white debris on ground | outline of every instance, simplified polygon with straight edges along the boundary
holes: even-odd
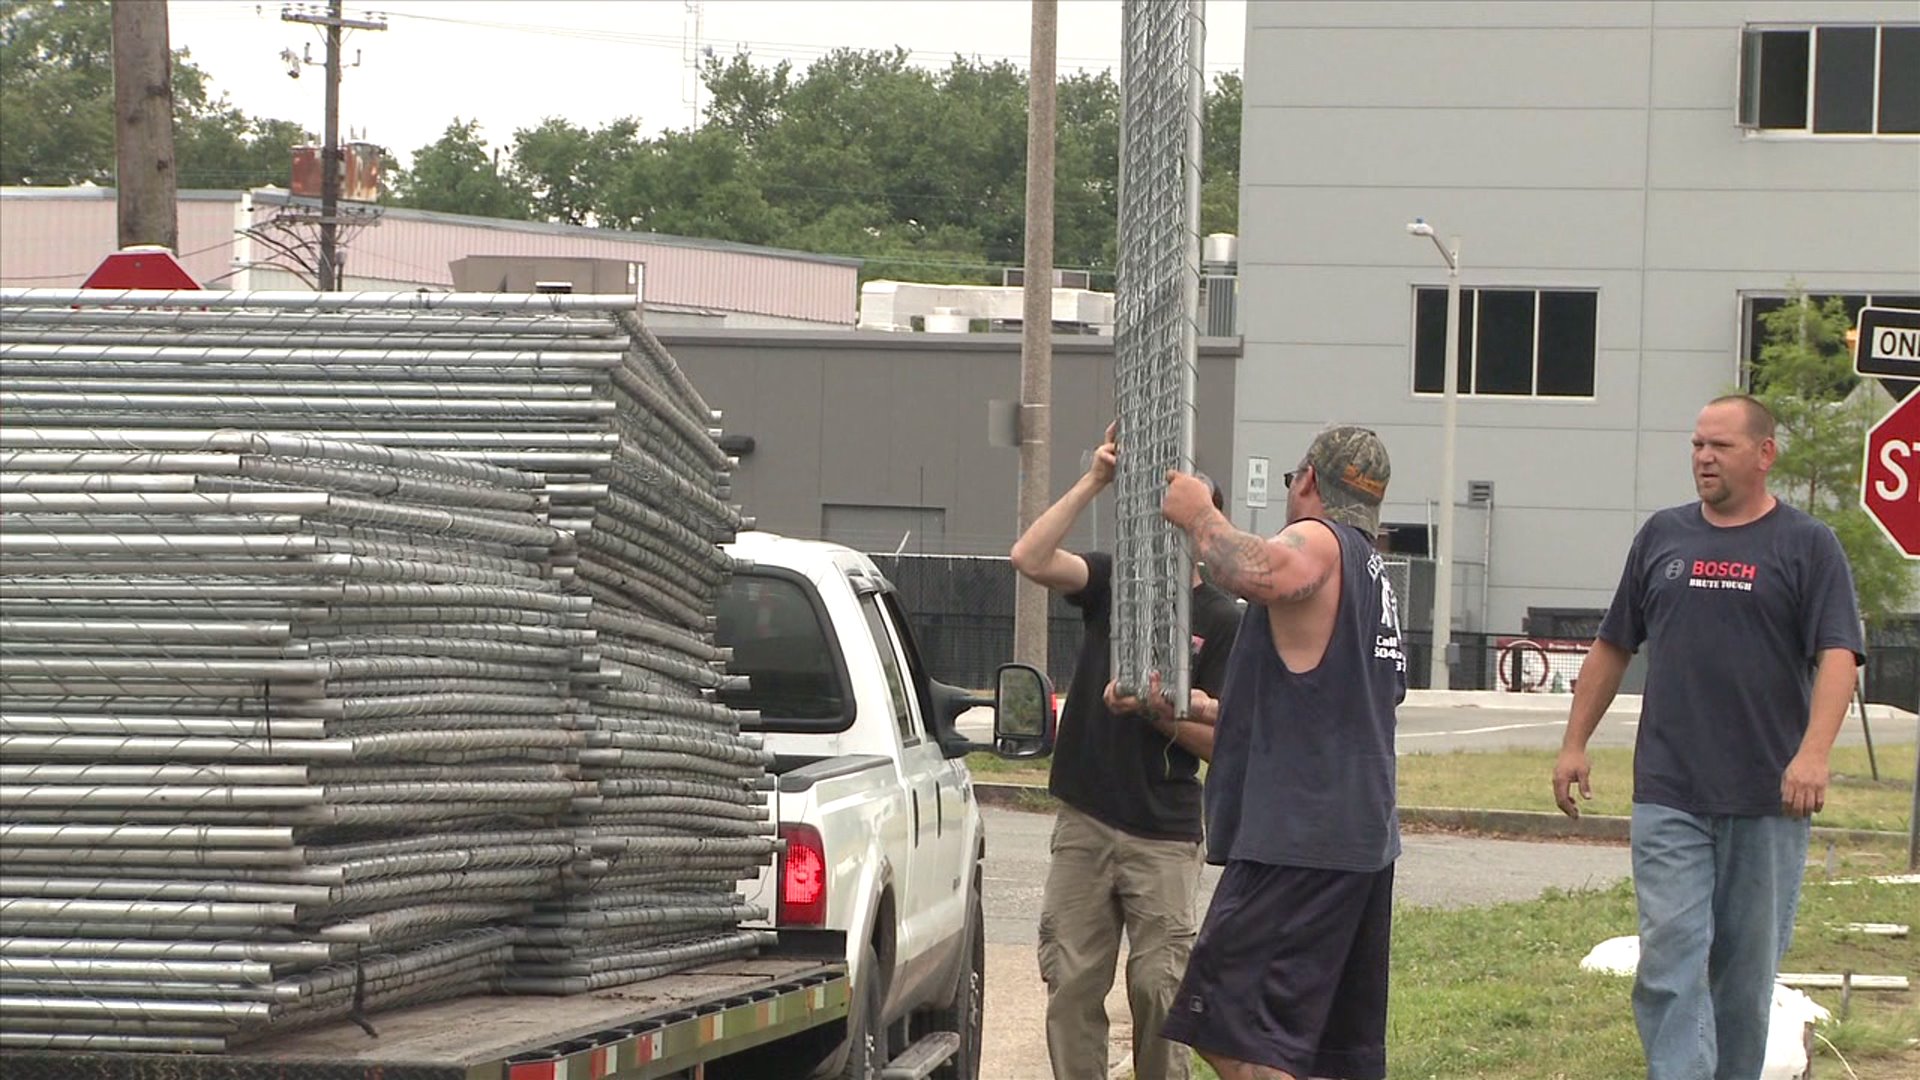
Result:
[[[1636,972],[1639,955],[1639,941],[1636,934],[1608,939],[1595,946],[1580,963],[1581,970],[1628,977]]]
[[[1760,1080],[1799,1080],[1809,1075],[1809,1027],[1832,1019],[1830,1012],[1799,990],[1777,985],[1774,989],[1766,1057]],[[1623,936],[1605,940],[1594,947],[1580,963],[1581,970],[1620,976],[1630,976],[1636,971],[1640,950],[1638,936]]]
[[[1874,883],[1892,885],[1920,885],[1920,873],[1886,875],[1876,876],[1864,879]],[[1819,882],[1809,882],[1810,885],[1832,885],[1837,886],[1858,884],[1861,879],[1848,878]]]

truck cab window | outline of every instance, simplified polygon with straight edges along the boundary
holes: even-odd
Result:
[[[760,730],[810,732],[844,730],[852,721],[844,664],[815,596],[799,579],[747,572],[734,576],[717,604],[716,644],[734,650],[728,672],[749,677],[747,689],[723,691],[720,698],[728,707],[760,711]]]
[[[910,700],[911,691],[906,683],[897,646],[874,596],[870,595],[862,599],[861,607],[881,661],[888,687],[894,723],[898,731],[903,746],[913,746],[921,740],[915,717],[915,709]]]

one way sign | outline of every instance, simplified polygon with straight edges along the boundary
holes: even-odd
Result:
[[[1920,377],[1920,311],[1867,306],[1860,311],[1854,369],[1860,375],[1914,379]]]

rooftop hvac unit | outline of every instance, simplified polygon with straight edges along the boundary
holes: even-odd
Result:
[[[1052,287],[1060,288],[1091,289],[1091,272],[1084,270],[1070,270],[1054,269],[1052,273]],[[1003,268],[1003,286],[1019,287],[1024,285],[1024,270],[1017,268]]]
[[[1230,268],[1237,268],[1237,254],[1238,236],[1230,233],[1213,233],[1204,237],[1202,248],[1202,265],[1209,268],[1223,267]]]
[[[1230,337],[1238,335],[1237,316],[1237,276],[1229,274],[1203,274],[1201,281],[1202,286],[1199,319],[1199,329],[1202,336],[1215,337]]]

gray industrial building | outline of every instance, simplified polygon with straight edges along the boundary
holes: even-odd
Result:
[[[1692,499],[1688,437],[1703,402],[1742,386],[1757,316],[1796,284],[1809,292],[1920,308],[1920,7],[1911,0],[1432,2],[1255,2],[1248,3],[1239,254],[1244,351],[1235,381],[1233,442],[1238,493],[1244,498],[1249,456],[1270,457],[1273,485],[1327,420],[1363,422],[1382,432],[1396,464],[1386,511],[1398,550],[1424,551],[1437,499],[1456,499],[1455,631],[1511,634],[1548,609],[1603,609],[1635,529],[1655,509]],[[1441,491],[1446,264],[1429,240],[1408,235],[1407,223],[1423,216],[1443,238],[1461,236],[1462,334],[1457,470],[1452,491]]]
[[[734,477],[734,500],[754,515],[760,527],[797,536],[826,538],[872,552],[1004,556],[1017,534],[1018,452],[989,441],[989,401],[1019,397],[1020,335],[662,329],[661,338],[712,407],[725,413],[724,428],[741,463]],[[1113,417],[1113,343],[1111,337],[1062,335],[1054,338],[1051,479],[1055,493],[1062,491],[1086,468],[1084,456]],[[1229,463],[1238,341],[1202,338],[1197,379],[1196,461],[1224,478]],[[1069,539],[1075,545],[1111,544],[1111,495],[1098,502]]]

